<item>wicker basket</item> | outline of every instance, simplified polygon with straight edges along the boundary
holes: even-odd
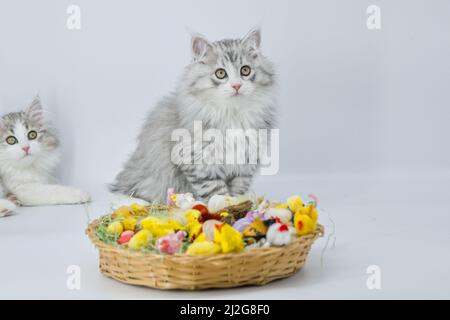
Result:
[[[125,283],[161,289],[177,289],[194,290],[212,288],[225,288],[249,285],[264,285],[274,280],[287,277],[298,271],[304,264],[313,242],[324,234],[324,227],[319,224],[314,234],[299,237],[285,247],[278,247],[260,248],[240,253],[222,254],[203,256],[196,256],[179,254],[171,255],[165,255],[134,252],[115,246],[107,244],[99,240],[96,234],[96,230],[99,220],[94,220],[88,227],[86,232],[93,244],[99,249],[100,265],[101,272],[107,276]]]

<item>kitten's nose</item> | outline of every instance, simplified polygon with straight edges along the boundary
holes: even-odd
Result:
[[[27,154],[29,153],[30,147],[31,146],[25,146],[21,148],[23,149],[22,150]]]
[[[236,91],[236,93],[239,91],[242,85],[239,83],[235,83],[237,84],[232,85],[232,89],[233,87]]]

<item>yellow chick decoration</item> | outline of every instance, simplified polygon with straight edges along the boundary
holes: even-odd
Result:
[[[115,218],[128,218],[132,216],[133,212],[130,207],[126,206],[123,206],[117,209],[117,210],[113,212],[112,217]]]
[[[134,218],[127,218],[121,222],[124,230],[127,230],[134,231],[137,223],[137,220]]]
[[[294,225],[299,236],[309,234],[314,232],[316,228],[316,224],[309,216],[305,214],[301,214],[299,210],[294,216]]]
[[[244,243],[243,238],[241,233],[228,224],[224,223],[225,224],[217,224],[214,234],[214,239],[217,244],[219,244],[223,253],[237,252],[241,252],[244,248]]]
[[[201,232],[202,230],[202,225],[198,220],[201,214],[202,213],[198,210],[194,209],[191,209],[187,211],[186,210],[185,217],[188,222],[185,228],[189,235],[189,240],[191,241],[197,237]]]
[[[143,229],[150,231],[152,233],[153,237],[158,238],[175,232],[175,230],[180,230],[184,228],[176,221],[172,219],[165,220],[159,219],[155,217],[150,216],[140,221],[140,225],[141,225]]]
[[[110,223],[107,228],[108,233],[113,234],[120,235],[123,231],[123,227],[121,223],[122,222],[116,221],[111,223]]]
[[[131,210],[135,216],[143,216],[147,214],[148,213],[148,209],[145,206],[135,203],[130,206],[130,208]]]
[[[148,244],[152,238],[152,233],[148,230],[143,229],[138,232],[129,240],[128,245],[129,248],[132,249],[137,250],[135,249],[140,249]]]
[[[314,205],[310,204],[308,206],[304,207],[303,206],[300,210],[296,211],[300,213],[298,214],[303,214],[308,216],[312,219],[314,223],[316,223],[318,219],[318,213],[317,209]]]
[[[195,238],[194,242],[205,242],[209,241],[206,236],[206,234],[202,232],[203,233],[201,233]]]
[[[243,233],[244,236],[251,237],[263,236],[266,235],[268,227],[267,227],[261,219],[257,218],[251,224],[247,226]]]
[[[292,196],[287,199],[287,203],[290,210],[294,213],[301,209],[304,205],[302,200],[299,196],[295,195],[293,196]]]
[[[220,245],[210,241],[205,241],[203,242],[195,242],[190,245],[189,246],[186,252],[186,254],[195,255],[205,255],[216,254],[221,252],[221,248]]]

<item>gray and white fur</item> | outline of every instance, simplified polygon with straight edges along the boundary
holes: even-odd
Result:
[[[164,99],[150,113],[138,138],[138,146],[110,188],[112,192],[129,195],[151,201],[165,201],[167,189],[173,187],[177,193],[192,192],[198,198],[207,199],[214,194],[229,194],[234,195],[247,193],[259,164],[188,164],[171,160],[171,154],[174,143],[171,138],[173,131],[182,128],[189,130],[193,134],[193,121],[202,121],[203,129],[217,129],[224,134],[227,129],[270,129],[274,126],[275,106],[275,76],[273,64],[260,51],[261,36],[259,30],[252,30],[242,39],[227,39],[215,42],[211,42],[199,35],[193,35],[191,45],[193,62],[187,66],[175,92]],[[199,156],[192,147],[192,154],[194,158]],[[207,147],[208,143],[203,143],[200,153]],[[223,71],[217,73],[220,68],[227,74],[222,79]],[[249,67],[243,74],[243,66]]]
[[[0,117],[0,216],[6,215],[15,211],[18,204],[29,206],[83,203],[89,201],[90,197],[87,193],[78,189],[57,184],[53,178],[52,172],[59,161],[59,140],[55,132],[46,120],[40,100],[37,96],[28,108],[23,111],[10,113]]]

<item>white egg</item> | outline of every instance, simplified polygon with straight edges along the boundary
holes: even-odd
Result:
[[[229,206],[237,204],[236,202],[237,202],[235,198],[229,196],[221,195],[214,195],[209,199],[207,207],[208,207],[209,212],[216,213],[225,208]]]
[[[210,241],[214,241],[214,235],[215,225],[218,224],[222,224],[222,222],[221,221],[212,219],[213,220],[208,220],[203,223],[202,230],[205,235],[206,239]]]

